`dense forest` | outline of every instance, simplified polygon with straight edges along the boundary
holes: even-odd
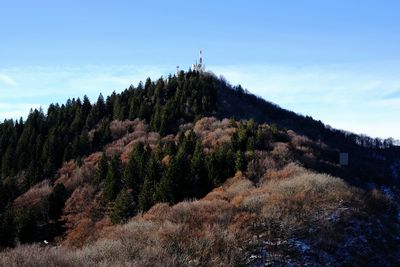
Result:
[[[75,192],[65,184],[58,182],[62,168],[71,161],[78,168],[86,164],[91,154],[100,153],[91,184],[94,192],[100,192],[99,203],[105,210],[99,211],[101,218],[105,214],[116,224],[125,222],[134,215],[147,210],[158,202],[177,203],[186,199],[202,198],[214,188],[219,186],[238,171],[248,174],[253,181],[260,179],[254,166],[259,151],[273,151],[273,144],[289,142],[294,138],[288,130],[293,130],[297,136],[307,136],[308,144],[319,159],[311,159],[300,152],[292,153],[291,157],[307,168],[341,177],[353,185],[367,187],[368,183],[394,185],[399,184],[400,150],[393,139],[381,140],[333,129],[310,117],[294,113],[254,96],[239,86],[232,86],[223,79],[206,72],[182,71],[176,75],[154,81],[148,78],[145,82],[128,88],[119,94],[114,93],[105,99],[102,95],[93,103],[86,97],[69,100],[64,104],[51,104],[46,112],[33,109],[25,120],[6,120],[0,124],[0,149],[1,161],[0,184],[0,247],[13,246],[17,243],[28,243],[53,239],[64,234],[69,225],[65,213],[66,202]],[[142,121],[150,132],[158,134],[156,142],[135,142],[125,160],[119,155],[110,156],[105,150],[121,137],[115,129],[115,122],[132,121]],[[226,127],[235,130],[228,141],[215,144],[209,149],[204,148],[204,142],[193,129],[185,130],[185,125],[195,124],[204,118],[212,116],[221,119],[227,118]],[[46,204],[38,210],[30,210],[17,205],[20,197],[44,182],[48,184],[50,192],[46,195]],[[338,152],[350,153],[350,165],[342,168],[338,163]],[[129,124],[124,131],[133,132]]]

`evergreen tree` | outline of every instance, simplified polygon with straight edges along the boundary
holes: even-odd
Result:
[[[106,106],[103,95],[100,92],[98,99],[96,103],[96,107],[98,115],[98,118],[102,118],[105,114],[106,110]]]
[[[153,91],[154,87],[153,88],[153,83],[150,78],[147,78],[145,83],[144,90],[147,97],[151,97],[153,95]]]
[[[96,171],[94,183],[98,185],[99,184],[105,180],[106,180],[108,169],[108,160],[105,153],[102,153],[102,156],[97,166]]]
[[[158,179],[158,169],[157,158],[156,160],[157,155],[153,154],[149,161],[148,160],[147,169],[147,173],[142,187],[138,197],[138,203],[139,209],[143,211],[147,211],[154,203],[155,184]]]
[[[202,197],[211,189],[212,185],[209,179],[208,172],[205,161],[205,156],[203,152],[202,144],[200,139],[196,143],[195,151],[191,160],[191,176],[192,180],[191,187],[192,185],[191,195],[198,197]]]
[[[118,156],[114,156],[114,157],[108,167],[107,173],[104,185],[104,194],[107,200],[112,201],[115,199],[120,189],[121,181],[121,164],[120,160]]]
[[[114,203],[110,217],[112,222],[115,223],[121,223],[126,222],[126,220],[134,214],[135,208],[135,204],[132,196],[130,191],[128,190],[121,190],[117,196]]]
[[[145,174],[145,170],[147,161],[147,151],[146,151],[143,143],[139,142],[133,148],[126,168],[124,174],[123,180],[125,187],[133,189],[133,194],[136,200],[136,198],[140,192],[140,188],[143,182]]]
[[[14,155],[15,149],[12,143],[11,143],[3,155],[2,159],[1,172],[2,177],[6,177],[12,175],[13,173],[13,166],[15,158],[15,153]]]
[[[154,203],[155,186],[154,181],[152,181],[147,175],[146,177],[138,197],[138,206],[139,210],[143,211],[147,211]]]
[[[58,220],[61,214],[62,214],[62,210],[64,206],[65,201],[67,200],[68,196],[67,190],[63,184],[58,184],[54,186],[53,190],[49,196],[48,200],[49,204],[49,218],[53,220]]]
[[[164,144],[163,151],[166,155],[175,155],[177,150],[177,148],[175,142],[167,142]]]
[[[147,121],[149,121],[150,116],[151,112],[150,108],[147,102],[146,101],[142,101],[144,102],[141,102],[138,116],[139,118],[144,119]]]
[[[71,152],[72,150],[72,157],[75,158],[80,155],[81,148],[80,147],[80,137],[79,135],[75,135],[73,139],[72,145],[71,148],[72,146]]]
[[[30,163],[28,167],[27,173],[27,177],[28,185],[31,186],[32,186],[43,179],[43,168],[41,162],[36,160],[37,159],[33,158]]]
[[[155,201],[174,203],[178,201],[183,200],[185,196],[187,196],[188,189],[188,185],[185,178],[190,173],[184,171],[184,160],[183,156],[178,154],[178,155],[172,158],[164,174],[156,188],[155,197]]]
[[[121,102],[120,97],[116,96],[115,99],[113,106],[113,119],[116,120],[123,120],[123,107],[121,106]]]
[[[96,103],[93,107],[84,107],[87,106],[86,102],[84,97],[84,103],[82,109],[83,109],[85,114],[86,110],[90,109],[90,111],[87,115],[85,124],[86,128],[91,129],[103,118],[106,112],[106,108],[104,98],[102,94],[100,94]]]
[[[77,110],[76,108],[74,119],[71,124],[70,129],[71,133],[78,134],[80,131],[82,127],[83,121],[83,117],[81,113],[81,109],[79,107]]]
[[[240,171],[244,172],[246,169],[245,155],[244,154],[242,151],[238,150],[236,153],[235,166],[236,171]]]
[[[84,95],[83,100],[81,111],[83,121],[84,119],[85,121],[90,112],[92,108],[92,106],[89,99],[87,95]]]
[[[161,110],[159,102],[157,100],[157,102],[154,109],[156,109],[151,118],[150,125],[150,126],[153,131],[158,131],[160,129],[161,121]]]
[[[72,151],[72,146],[70,142],[66,147],[64,151],[63,157],[63,161],[68,161],[72,159],[73,152]]]
[[[86,129],[83,129],[83,130],[80,136],[79,141],[80,148],[79,151],[79,155],[85,155],[89,154],[91,150],[90,148],[90,144],[88,132]]]
[[[99,128],[94,132],[92,141],[91,146],[92,144],[92,150],[97,151],[95,150],[100,150],[104,145],[112,141],[112,137],[111,132],[109,125],[110,123],[108,119],[104,119],[101,123]]]
[[[211,153],[211,154],[207,156],[207,161],[206,161],[209,179],[209,180],[212,184],[214,186],[216,185],[218,180],[219,180],[219,164],[217,156],[218,155],[214,152]]]
[[[235,169],[235,154],[233,153],[233,149],[231,144],[224,144],[217,147],[208,157],[207,163],[207,167],[209,171],[209,179],[212,181],[214,185],[218,185],[224,182],[228,178],[234,175]]]

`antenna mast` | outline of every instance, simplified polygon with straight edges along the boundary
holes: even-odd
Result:
[[[205,71],[205,67],[203,63],[202,50],[200,50],[199,53],[199,62],[198,64],[196,60],[196,64],[193,65],[193,69],[196,71],[202,72]]]
[[[201,72],[205,71],[205,67],[203,63],[202,52],[202,50],[200,50],[199,55],[199,62],[198,64],[196,59],[196,63],[192,65],[192,69],[195,71],[197,71]]]

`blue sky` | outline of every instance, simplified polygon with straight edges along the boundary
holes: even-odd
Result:
[[[31,107],[45,107],[52,102],[64,102],[69,97],[88,95],[94,101],[100,92],[106,95],[113,91],[119,91],[149,76],[155,78],[175,71],[177,64],[184,70],[196,59],[199,48],[203,49],[206,67],[218,75],[223,75],[234,84],[240,83],[252,92],[285,108],[320,119],[331,126],[373,136],[400,138],[400,126],[398,117],[400,113],[400,28],[400,1],[343,0],[215,1],[55,1],[42,1],[0,0],[0,119],[26,116]]]

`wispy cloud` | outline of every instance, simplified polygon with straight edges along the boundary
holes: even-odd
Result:
[[[395,65],[389,67],[387,63],[377,64],[353,64],[349,63],[338,65],[304,66],[259,65],[241,66],[208,66],[215,74],[224,76],[233,84],[241,84],[251,92],[290,110],[311,116],[335,127],[369,135],[383,137],[392,136],[400,140],[400,125],[396,127],[400,111],[400,107],[398,95],[400,86],[400,78],[397,71],[400,67]],[[4,69],[0,72],[5,76],[0,78],[0,119],[26,117],[31,107],[36,108],[41,106],[45,109],[49,103],[64,103],[67,98],[80,97],[86,94],[92,101],[96,100],[100,92],[107,96],[113,91],[120,91],[149,77],[156,79],[174,72],[175,66],[126,66],[92,66],[70,67],[37,67]],[[2,90],[11,86],[13,90]],[[16,83],[10,76],[19,82]],[[12,80],[4,79],[6,76]]]
[[[28,115],[30,110],[33,109],[38,109],[41,107],[45,109],[47,109],[48,104],[44,105],[40,103],[14,103],[12,104],[4,102],[0,102],[0,109],[1,119],[18,119],[22,117],[24,118]]]
[[[82,67],[37,67],[17,68],[7,69],[6,71],[21,82],[14,84],[14,90],[0,90],[0,99],[7,99],[11,101],[32,98],[39,99],[45,103],[50,102],[65,102],[66,98],[78,97],[86,94],[93,100],[101,93],[106,95],[114,91],[121,91],[129,86],[147,78],[149,76],[152,78],[157,78],[168,73],[168,68],[160,66],[161,67],[144,66],[140,67],[130,66],[84,66]]]
[[[275,65],[241,66],[213,66],[212,68],[216,73],[221,74],[234,84],[240,83],[254,93],[285,108],[307,115],[311,116],[335,127],[374,136],[387,137],[391,136],[400,139],[400,127],[397,122],[400,111],[400,100],[399,96],[400,78],[396,73],[400,69],[400,65],[381,63],[362,64],[346,63],[347,64],[292,67]]]
[[[400,101],[400,89],[399,89],[397,90],[396,90],[392,92],[387,93],[384,97],[384,99],[399,99]]]
[[[68,98],[74,98],[81,97],[86,94],[92,101],[96,101],[99,94],[102,93],[105,97],[114,91],[118,92],[149,77],[155,79],[168,74],[169,67],[157,66],[92,66],[70,67],[45,67],[35,66],[33,67],[2,69],[0,80],[0,120],[12,118],[17,119],[20,117],[26,118],[31,108],[37,108],[42,107],[45,111],[50,103],[65,103]],[[19,82],[17,83],[9,77],[15,77]]]
[[[5,74],[0,73],[0,83],[3,83],[4,85],[13,87],[17,85],[17,83],[9,76]]]

